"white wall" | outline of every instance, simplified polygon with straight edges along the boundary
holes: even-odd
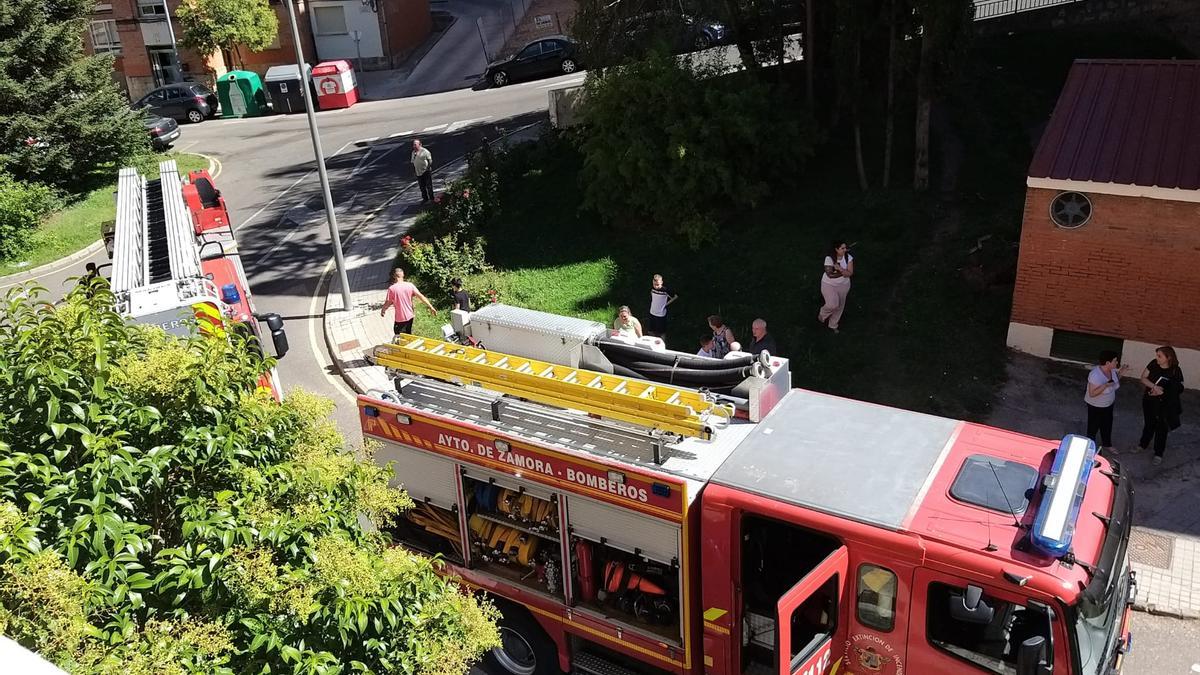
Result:
[[[382,58],[383,54],[378,15],[359,0],[316,0],[310,4],[309,15],[312,23],[318,61],[341,59],[348,59],[352,61],[360,54],[364,58]],[[318,32],[317,16],[319,9],[325,7],[342,7],[346,21],[347,34],[335,35],[323,35]],[[354,29],[362,33],[357,52],[353,34]]]

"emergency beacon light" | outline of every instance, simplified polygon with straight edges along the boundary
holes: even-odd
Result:
[[[1095,443],[1087,437],[1072,434],[1064,437],[1055,455],[1050,472],[1044,480],[1045,490],[1031,533],[1031,542],[1037,550],[1054,557],[1066,556],[1070,549],[1080,508],[1094,463],[1097,450]]]

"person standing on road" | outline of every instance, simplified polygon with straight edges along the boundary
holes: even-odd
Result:
[[[1148,363],[1142,374],[1140,380],[1145,389],[1143,401],[1144,426],[1136,452],[1144,450],[1154,441],[1154,456],[1152,462],[1156,466],[1162,463],[1168,432],[1180,426],[1181,406],[1180,398],[1183,388],[1183,374],[1178,362],[1175,350],[1170,346],[1160,346],[1155,353],[1155,359]]]
[[[1113,416],[1116,393],[1120,386],[1120,377],[1127,372],[1129,366],[1120,364],[1119,353],[1106,349],[1099,354],[1098,364],[1089,372],[1084,399],[1087,409],[1087,435],[1108,455],[1118,454],[1114,447],[1112,440]]]
[[[819,321],[836,333],[844,310],[851,283],[850,279],[854,273],[854,261],[844,240],[839,239],[834,241],[830,251],[824,260],[824,271],[822,275],[820,288],[824,301],[818,316]]]
[[[430,151],[423,147],[420,140],[413,140],[411,160],[422,195],[422,203],[426,203],[435,197],[432,180],[432,157]]]
[[[436,310],[424,295],[411,283],[404,280],[405,273],[401,268],[397,268],[392,271],[391,283],[386,293],[385,302],[380,312],[380,317],[385,316],[388,307],[394,307],[394,335],[411,334],[415,315],[413,300],[414,296],[427,306],[431,314],[436,314]]]
[[[667,307],[672,303],[677,300],[679,296],[665,286],[662,275],[656,273],[652,278],[649,314],[647,322],[647,334],[661,338],[665,341],[667,326]]]

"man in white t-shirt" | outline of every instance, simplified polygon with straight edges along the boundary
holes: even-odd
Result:
[[[1128,370],[1128,366],[1121,365],[1118,352],[1106,350],[1100,353],[1097,366],[1091,369],[1088,376],[1084,399],[1087,407],[1087,435],[1107,454],[1117,454],[1112,442],[1113,411],[1117,391],[1120,387],[1120,377]]]
[[[662,275],[656,274],[652,276],[651,297],[648,317],[646,323],[647,334],[665,339],[667,327],[667,307],[678,299],[678,295],[665,286]]]

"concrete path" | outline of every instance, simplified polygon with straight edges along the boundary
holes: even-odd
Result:
[[[1163,464],[1155,468],[1151,463],[1152,452],[1132,454],[1142,427],[1141,388],[1135,377],[1125,379],[1119,392],[1115,410],[1114,441],[1122,467],[1130,472],[1135,482],[1135,529],[1130,546],[1130,560],[1138,575],[1139,590],[1134,608],[1176,617],[1200,618],[1200,434],[1200,391],[1187,391],[1183,399],[1184,425],[1170,434]],[[1086,410],[1082,401],[1086,369],[1015,353],[1010,356],[1007,381],[987,422],[994,425],[1050,439],[1085,431]],[[1131,364],[1131,374],[1138,375],[1146,364]]]

